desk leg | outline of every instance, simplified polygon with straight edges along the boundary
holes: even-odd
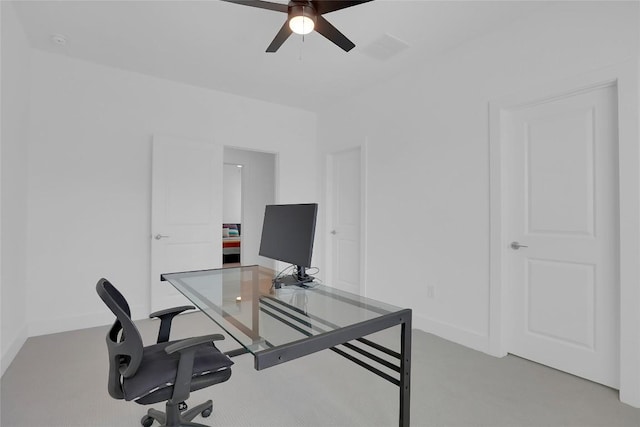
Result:
[[[399,427],[410,427],[410,399],[411,347],[412,336],[411,327],[411,314],[409,314],[401,325],[401,359],[400,396],[400,404]]]

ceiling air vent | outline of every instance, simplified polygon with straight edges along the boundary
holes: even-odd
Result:
[[[384,34],[370,44],[362,48],[362,52],[366,55],[379,60],[384,61],[389,59],[401,52],[409,47],[407,43],[395,37],[388,34]]]

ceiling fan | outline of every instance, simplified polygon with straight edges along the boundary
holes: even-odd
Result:
[[[351,1],[333,0],[290,0],[288,5],[259,0],[221,0],[228,2],[248,6],[287,13],[289,17],[266,50],[266,52],[276,52],[293,31],[298,34],[307,34],[314,30],[347,52],[356,45],[325,19],[322,15],[331,12],[368,2],[373,0],[355,0]]]

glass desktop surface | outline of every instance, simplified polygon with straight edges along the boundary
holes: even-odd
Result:
[[[404,310],[397,307],[321,284],[312,284],[310,288],[287,286],[277,290],[272,286],[273,270],[258,266],[239,267],[177,273],[163,274],[162,278],[170,283],[247,350],[254,355],[262,351],[292,344],[317,335],[327,334],[372,321]]]

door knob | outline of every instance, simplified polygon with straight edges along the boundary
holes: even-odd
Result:
[[[159,240],[163,238],[168,238],[171,236],[165,235],[157,234],[153,237],[157,240]]]
[[[331,233],[332,235],[336,235],[337,234],[336,230],[332,230]]]
[[[521,244],[516,241],[515,241],[511,243],[510,246],[513,250],[517,250],[521,248],[525,248],[529,247],[527,245],[523,245]]]

